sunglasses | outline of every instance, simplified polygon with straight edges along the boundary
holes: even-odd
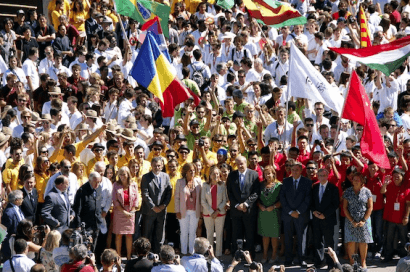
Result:
[[[154,151],[161,151],[163,149],[159,148],[153,148]]]
[[[186,151],[181,151],[178,153],[183,154],[188,154],[188,152]]]
[[[309,170],[316,170],[316,168],[312,167],[309,167],[305,169]]]
[[[165,157],[170,158],[175,158],[177,156],[173,155],[168,155]]]
[[[103,149],[94,149],[94,151],[99,153],[103,151]]]
[[[313,124],[306,124],[307,127],[313,127],[315,125]]]
[[[218,143],[222,143],[222,140],[214,140],[214,142]]]
[[[63,166],[63,168],[67,169],[71,169],[71,166]]]
[[[256,146],[256,144],[248,144],[248,146],[252,146],[250,147]]]

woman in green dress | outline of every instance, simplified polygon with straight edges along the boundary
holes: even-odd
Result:
[[[268,250],[270,242],[272,243],[272,256],[269,263],[274,263],[277,259],[278,239],[280,235],[280,226],[279,209],[281,205],[279,198],[281,187],[281,183],[276,178],[276,172],[272,166],[268,165],[263,172],[264,180],[264,184],[262,185],[260,197],[258,201],[259,212],[258,221],[258,234],[263,237],[263,258],[261,262],[266,263],[267,259]]]

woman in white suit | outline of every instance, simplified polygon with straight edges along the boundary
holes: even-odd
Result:
[[[203,215],[206,228],[207,232],[207,238],[212,246],[214,242],[214,232],[216,232],[216,256],[218,257],[222,256],[223,231],[226,213],[225,206],[227,202],[227,192],[225,183],[221,179],[221,174],[220,169],[216,166],[212,166],[210,170],[208,181],[202,185],[201,198],[201,202],[203,209]]]
[[[198,223],[198,221],[201,215],[201,179],[196,177],[197,169],[194,163],[186,163],[183,167],[181,173],[183,178],[178,180],[175,187],[175,193],[174,197],[175,201],[175,209],[176,215],[179,220],[181,233],[180,237],[181,241],[181,253],[185,255],[194,253],[194,245]]]

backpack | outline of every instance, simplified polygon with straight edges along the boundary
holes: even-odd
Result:
[[[236,48],[233,48],[231,54],[231,58],[233,62],[234,60],[234,50],[236,50]],[[247,58],[247,51],[245,47],[244,54],[244,58]]]
[[[194,72],[193,73],[191,76],[191,80],[192,80],[197,83],[198,87],[201,87],[205,82],[204,75],[203,77],[203,72],[205,69],[205,65],[201,66],[203,67],[199,69],[198,70],[194,68],[194,67],[191,63],[191,66]]]

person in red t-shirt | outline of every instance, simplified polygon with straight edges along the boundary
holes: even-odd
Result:
[[[384,182],[384,175],[382,171],[380,171],[379,167],[371,161],[369,161],[367,170],[365,174],[367,180],[366,187],[371,191],[373,200],[373,211],[371,217],[373,238],[374,242],[371,246],[369,251],[369,255],[376,259],[380,259],[380,253],[382,245],[383,218],[384,204],[384,196],[381,192],[382,187]]]
[[[263,172],[261,168],[258,163],[258,152],[256,151],[249,151],[248,156],[248,165],[249,169],[256,171],[258,174],[259,180],[261,183],[264,179],[263,176]]]
[[[297,161],[302,162],[300,163],[305,164],[309,161],[310,157],[310,152],[307,151],[308,143],[308,138],[305,136],[303,135],[298,138],[297,142],[299,150],[299,155],[298,153]]]
[[[312,181],[312,185],[313,185],[318,182],[318,179],[317,174],[318,170],[317,163],[311,160],[307,162],[306,167],[306,177]]]
[[[383,215],[383,218],[386,222],[386,233],[385,256],[384,262],[388,262],[392,260],[394,251],[393,242],[396,232],[401,243],[404,244],[407,240],[407,225],[409,221],[410,205],[410,195],[409,197],[410,190],[403,183],[405,172],[397,168],[392,171],[392,181],[389,176],[386,179],[381,189],[381,193],[386,195],[386,202]],[[403,246],[399,249],[401,257],[407,255]]]
[[[323,169],[324,168],[329,171],[328,181],[334,185],[337,187],[340,180],[340,176],[341,177],[335,163],[335,161],[332,155],[326,155],[323,160],[324,165]]]
[[[98,272],[98,270],[95,264],[95,260],[94,257],[90,258],[87,254],[87,250],[86,246],[82,244],[78,244],[71,248],[69,252],[69,256],[71,260],[69,263],[64,264],[61,268],[61,272]]]

